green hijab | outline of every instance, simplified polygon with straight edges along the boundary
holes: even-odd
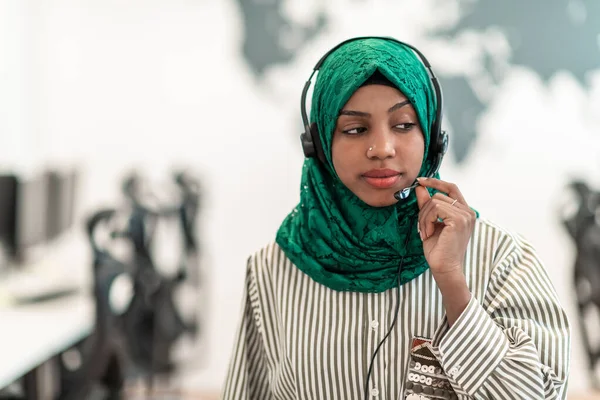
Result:
[[[283,221],[277,233],[276,241],[290,260],[301,270],[317,282],[337,291],[381,292],[410,281],[428,269],[421,241],[417,231],[418,208],[414,189],[408,199],[390,206],[378,208],[365,204],[342,183],[335,172],[331,157],[331,143],[339,112],[355,91],[378,70],[406,96],[416,111],[425,141],[425,155],[419,177],[428,171],[430,161],[427,157],[430,140],[430,127],[435,117],[435,95],[426,69],[410,49],[398,43],[382,39],[370,38],[349,42],[330,54],[319,70],[313,93],[310,121],[316,121],[327,162],[325,166],[315,158],[307,158],[303,166],[299,204]],[[402,259],[402,270],[398,271]]]

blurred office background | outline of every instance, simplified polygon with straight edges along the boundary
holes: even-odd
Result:
[[[415,45],[428,56],[444,88],[445,124],[452,142],[441,171],[442,178],[458,183],[469,203],[484,216],[527,237],[539,251],[573,326],[570,393],[588,393],[593,389],[589,353],[579,321],[581,296],[599,286],[575,286],[574,279],[577,252],[596,250],[593,243],[577,248],[582,223],[594,230],[595,219],[575,219],[584,210],[593,217],[596,205],[593,194],[600,188],[600,5],[597,0],[419,0],[0,0],[0,173],[20,183],[21,202],[11,215],[19,215],[20,237],[15,243],[3,236],[0,307],[13,310],[18,298],[62,288],[90,286],[93,259],[84,224],[91,215],[104,208],[129,209],[123,186],[136,173],[164,204],[180,204],[173,175],[184,170],[200,184],[201,202],[194,222],[199,246],[197,267],[202,269],[198,308],[191,307],[202,322],[200,330],[175,378],[177,388],[217,394],[224,378],[239,317],[246,258],[273,238],[280,222],[297,202],[303,157],[299,139],[301,128],[299,104],[301,90],[320,55],[343,39],[359,35],[390,35]],[[175,265],[180,244],[168,233],[155,237],[155,262]],[[62,194],[53,197],[62,218],[55,236],[39,221],[48,221],[48,201],[52,179],[59,179]],[[600,317],[587,313],[585,319],[592,337],[600,331]],[[584,271],[600,270],[591,259]]]

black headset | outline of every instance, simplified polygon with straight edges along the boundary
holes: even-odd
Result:
[[[433,72],[430,64],[424,55],[417,49],[411,45],[390,37],[370,36],[365,37],[357,37],[345,40],[334,47],[330,50],[318,61],[304,87],[301,98],[301,113],[303,125],[305,130],[301,135],[301,141],[303,150],[305,157],[315,157],[325,164],[326,160],[319,134],[316,122],[309,123],[306,107],[306,98],[313,76],[320,68],[329,55],[339,48],[347,43],[358,40],[367,39],[381,39],[391,41],[406,46],[416,53],[427,70],[433,87],[435,92],[437,108],[435,118],[430,128],[430,142],[428,158],[432,161],[431,167],[426,176],[431,177],[437,173],[441,165],[444,156],[448,148],[448,136],[446,132],[441,129],[442,115],[442,91],[437,79]]]

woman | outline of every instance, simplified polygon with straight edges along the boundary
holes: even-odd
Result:
[[[224,390],[224,399],[565,399],[569,367],[570,327],[551,283],[534,249],[527,241],[478,216],[456,186],[439,179],[435,164],[442,160],[430,148],[440,146],[441,96],[436,91],[436,83],[410,46],[385,38],[356,38],[339,45],[318,64],[319,73],[313,94],[310,131],[317,158],[306,158],[301,183],[300,203],[284,220],[273,243],[256,252],[248,261],[243,314]],[[402,191],[418,179],[418,185],[411,191]],[[402,201],[397,193],[408,193]]]

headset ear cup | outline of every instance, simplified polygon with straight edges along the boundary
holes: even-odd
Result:
[[[312,123],[310,126],[310,131],[314,149],[315,155],[323,164],[327,163],[322,144],[320,138],[318,127],[316,123]]]
[[[440,131],[437,140],[435,152],[432,158],[432,168],[431,177],[433,177],[439,170],[441,166],[444,156],[447,151],[448,147],[448,136],[445,131]]]
[[[317,125],[312,122],[305,132],[301,134],[301,142],[303,149],[305,157],[310,158],[318,158],[321,162],[326,163],[326,160],[321,143]]]
[[[439,135],[438,143],[439,143],[438,151],[442,157],[445,155],[448,149],[449,144],[449,140],[448,135],[445,131],[441,131]]]
[[[313,139],[313,143],[317,143],[315,142],[319,140],[319,134],[317,124],[313,122],[314,123],[311,123],[309,128],[311,137]]]
[[[310,129],[306,129],[308,130],[304,132],[301,135],[301,142],[303,150],[305,157],[310,158],[314,157],[316,156],[315,147],[311,136]]]

